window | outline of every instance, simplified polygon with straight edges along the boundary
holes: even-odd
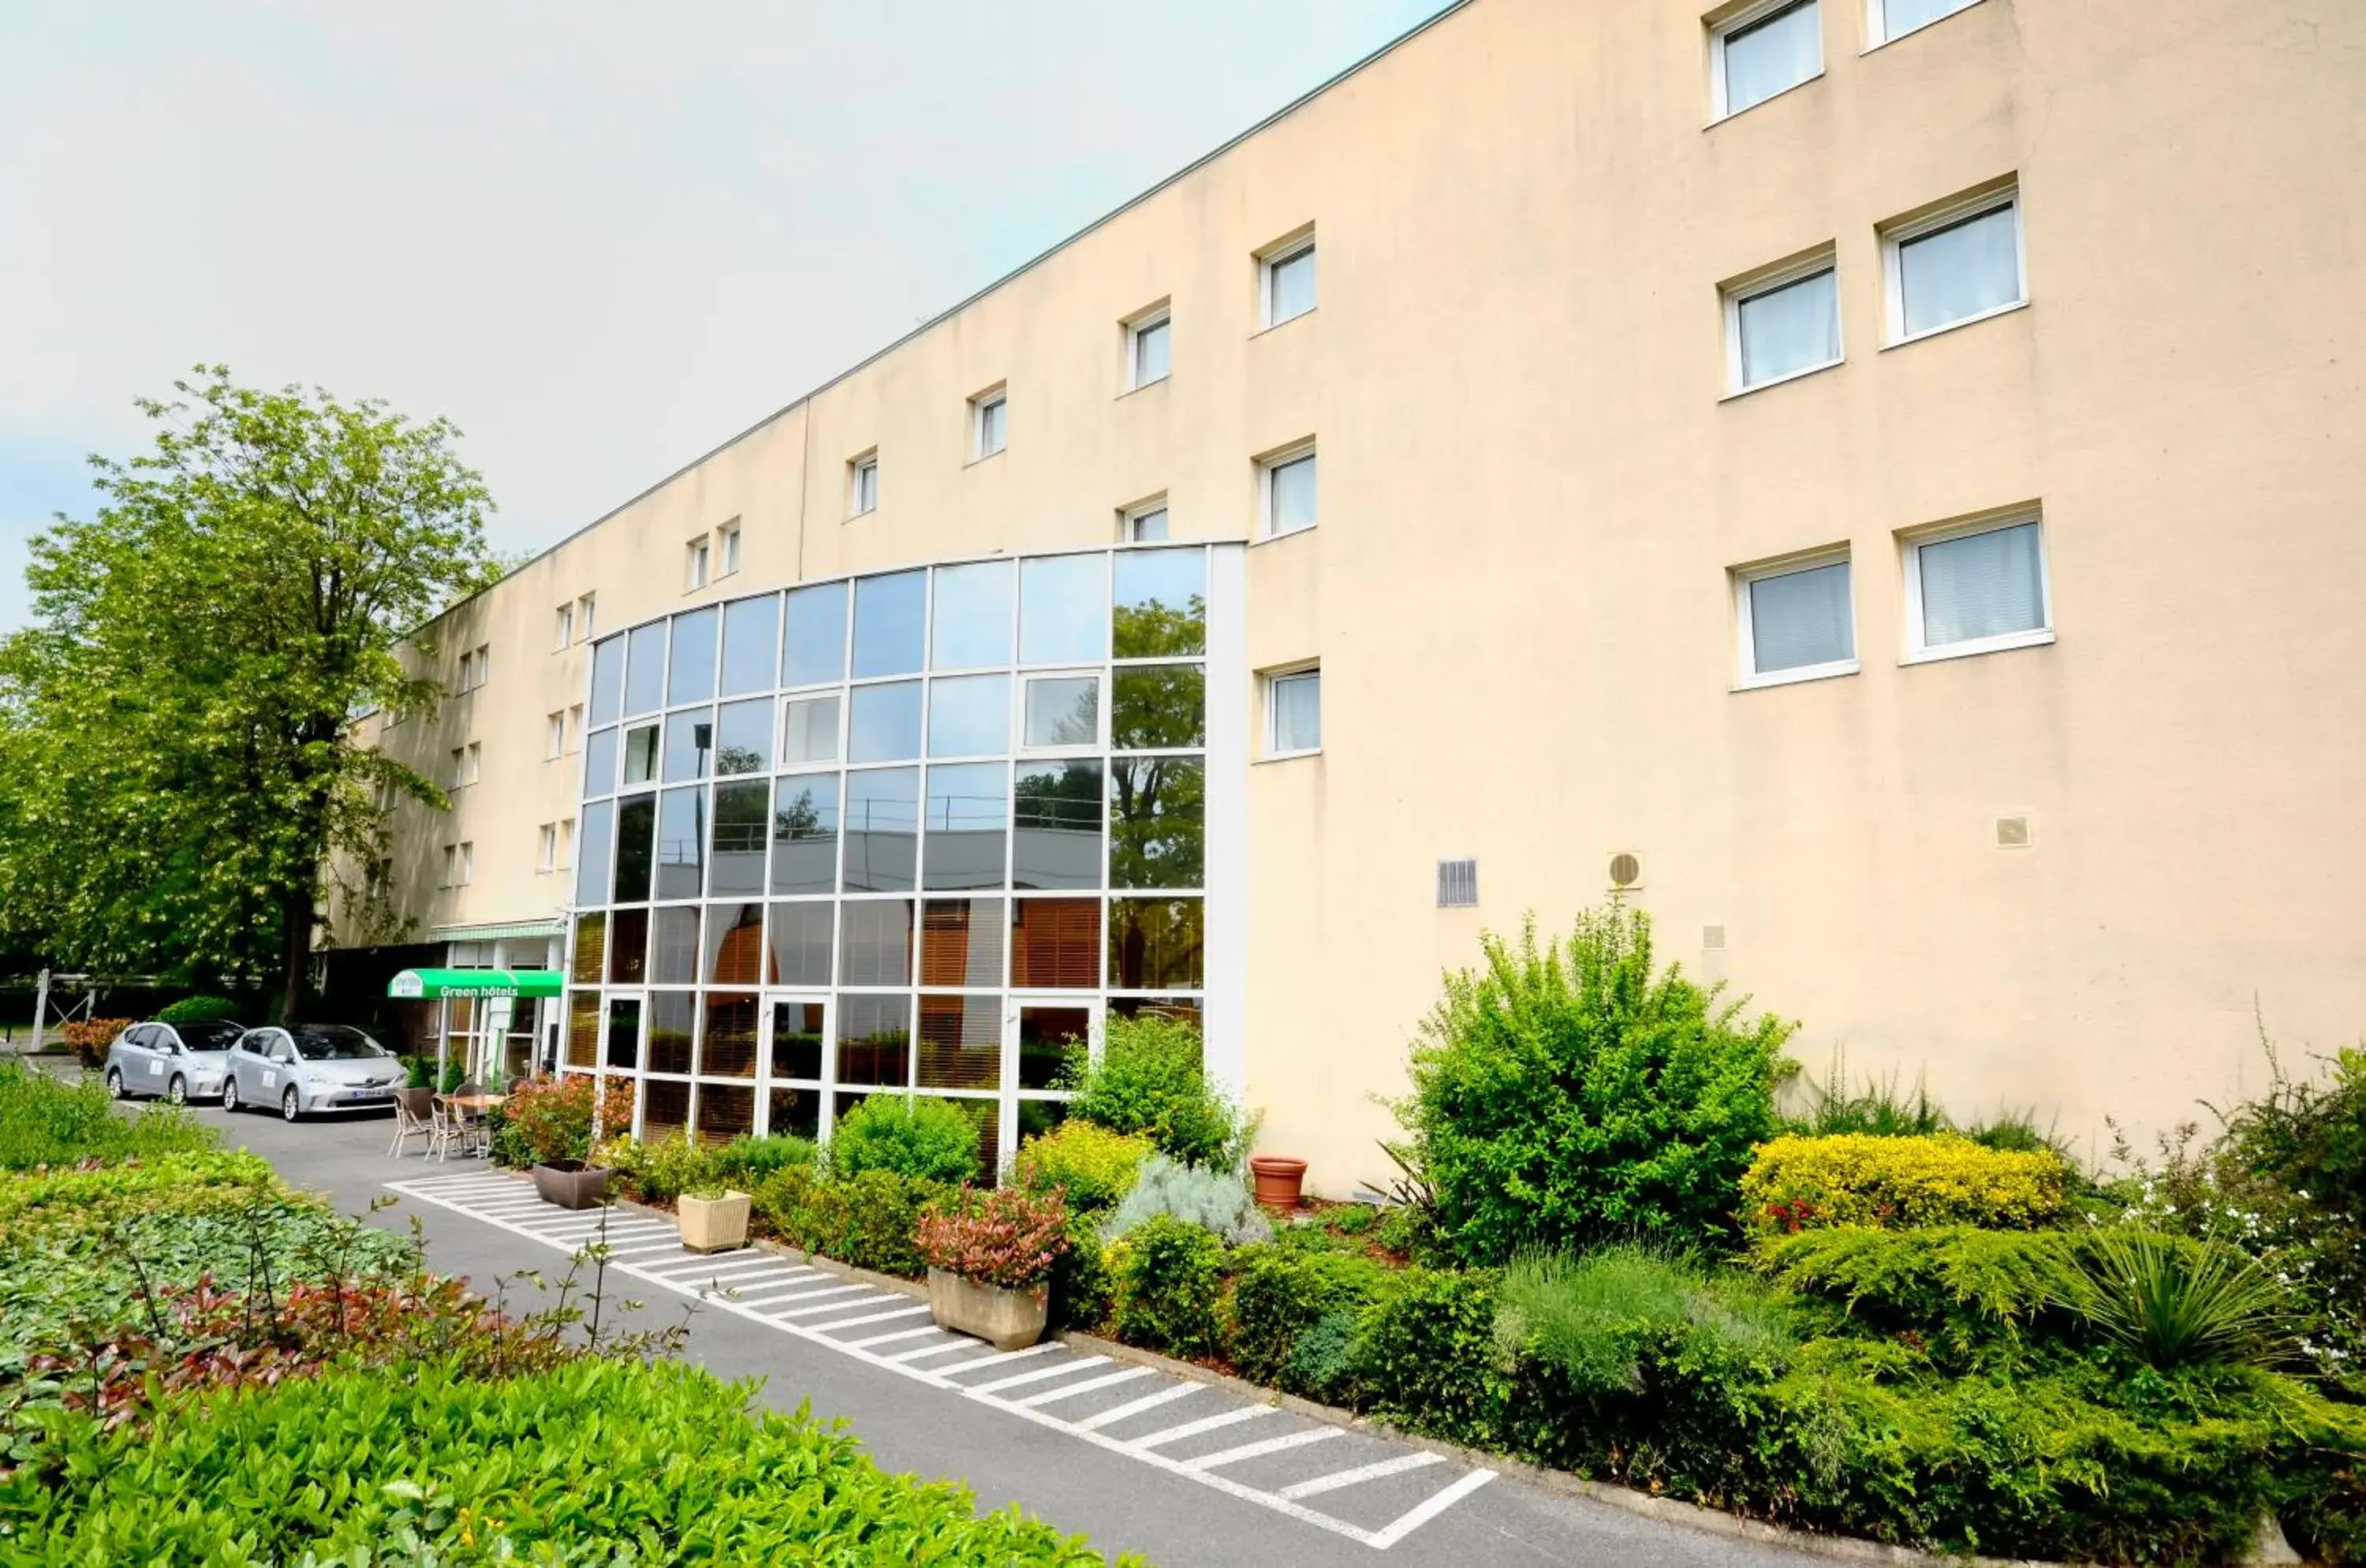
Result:
[[[1729,394],[1750,390],[1840,363],[1842,355],[1835,265],[1828,249],[1807,259],[1727,286],[1724,291]]]
[[[1316,253],[1313,236],[1310,233],[1270,249],[1259,257],[1262,327],[1270,328],[1311,311],[1316,304]]]
[[[1301,755],[1317,751],[1321,746],[1321,691],[1319,668],[1273,674],[1267,681],[1267,754],[1275,758]]]
[[[1876,45],[1896,39],[1968,7],[1977,0],[1869,0],[1868,38]]]
[[[567,737],[567,715],[564,709],[549,714],[546,717],[546,760],[556,760],[565,755]]]
[[[572,868],[574,862],[574,837],[575,822],[573,818],[566,818],[558,822],[558,866],[562,868]]]
[[[1313,527],[1317,520],[1317,478],[1316,455],[1311,444],[1266,459],[1261,464],[1262,535],[1270,538]]]
[[[546,823],[541,826],[537,866],[537,873],[550,873],[557,869],[558,862],[558,828],[557,823]]]
[[[867,515],[876,509],[878,495],[878,461],[875,449],[851,460],[849,465],[849,497],[848,514],[851,518]]]
[[[575,622],[575,604],[570,602],[557,606],[554,651],[564,650],[572,645]]]
[[[481,775],[481,743],[472,742],[451,750],[451,788],[464,787],[478,783]]]
[[[2009,186],[1951,202],[1918,219],[1891,225],[1883,231],[1890,341],[1902,342],[2012,309],[2026,302],[2017,186]]]
[[[1003,388],[997,387],[971,400],[972,460],[978,460],[1001,453],[1007,446],[1007,395]]]
[[[1170,372],[1171,317],[1163,307],[1128,324],[1126,331],[1128,389],[1137,389],[1166,379]]]
[[[1752,6],[1711,26],[1711,85],[1713,118],[1737,114],[1821,74],[1823,70],[1822,35],[1819,0],[1773,0],[1769,3]]]
[[[1856,672],[1850,558],[1843,549],[1734,571],[1740,668],[1738,685],[1755,687]]]
[[[464,651],[460,660],[456,690],[460,693],[471,692],[484,685],[489,676],[490,650],[489,645],[480,645],[476,649]]]
[[[579,640],[589,641],[594,637],[595,613],[595,593],[587,593],[580,596],[577,603],[576,623]]]
[[[741,568],[741,525],[736,517],[716,530],[717,576],[735,575]]]
[[[705,536],[689,540],[686,547],[685,591],[694,591],[704,587],[709,580],[710,558],[710,541]]]
[[[1128,542],[1142,543],[1165,541],[1169,537],[1166,499],[1163,496],[1123,510],[1121,513],[1121,537]]]
[[[580,750],[583,745],[585,710],[583,704],[575,704],[568,711],[566,750],[570,752]]]
[[[473,882],[473,841],[465,841],[444,847],[444,887],[466,886]]]
[[[443,867],[439,886],[448,888],[456,886],[457,862],[457,845],[445,845],[443,850]]]
[[[2041,519],[2033,512],[1972,520],[1923,531],[1903,539],[1908,662],[2026,647],[2054,641],[2048,580],[2044,554]]]

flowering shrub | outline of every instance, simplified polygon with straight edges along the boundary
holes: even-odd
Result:
[[[118,1036],[136,1021],[130,1019],[95,1019],[66,1021],[62,1032],[65,1044],[75,1053],[84,1066],[96,1067],[101,1065],[110,1045]]]
[[[1148,1137],[1115,1132],[1090,1122],[1072,1118],[1052,1132],[1023,1144],[1016,1159],[1015,1177],[1019,1186],[1037,1194],[1059,1190],[1072,1210],[1093,1211],[1112,1207],[1133,1187],[1143,1163],[1155,1149]]]
[[[2051,1222],[2064,1211],[2066,1168],[2051,1151],[1997,1151],[1949,1134],[1921,1138],[1846,1134],[1828,1137],[1783,1136],[1763,1145],[1741,1182],[1743,1224],[1756,1235],[1793,1234],[1813,1226],[1856,1225],[1894,1228],[1960,1224],[2021,1230]]]
[[[916,1248],[926,1264],[979,1282],[1010,1289],[1027,1289],[1045,1281],[1068,1244],[1065,1206],[1056,1194],[1038,1197],[1014,1189],[998,1189],[982,1194],[966,1190],[928,1206],[913,1236]]]
[[[603,1094],[592,1076],[570,1075],[558,1078],[535,1078],[522,1085],[499,1110],[510,1137],[497,1140],[495,1153],[510,1155],[515,1164],[542,1163],[561,1159],[585,1160],[590,1155],[595,1108],[600,1124],[608,1129],[629,1128],[633,1121],[635,1094],[630,1079],[607,1078]]]

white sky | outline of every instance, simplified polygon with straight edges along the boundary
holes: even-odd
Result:
[[[129,455],[146,440],[131,398],[163,394],[196,362],[221,362],[255,385],[303,381],[457,422],[500,505],[494,545],[539,549],[1065,236],[1438,9],[1443,0],[793,0],[673,6],[428,0],[377,6],[260,0],[0,0],[0,631],[24,621],[26,541],[57,511],[90,514],[84,454]]]

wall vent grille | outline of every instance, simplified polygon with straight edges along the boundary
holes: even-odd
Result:
[[[2032,847],[2034,840],[2031,820],[2027,816],[1999,817],[1995,822],[1995,842],[2000,849],[2019,849]]]
[[[1478,863],[1475,858],[1439,860],[1436,870],[1436,905],[1440,908],[1475,907],[1478,903]]]
[[[1727,932],[1724,925],[1707,925],[1703,927],[1702,947],[1706,952],[1721,952],[1727,947]]]

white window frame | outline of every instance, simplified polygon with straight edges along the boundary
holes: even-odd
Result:
[[[738,574],[741,565],[741,524],[736,517],[715,529],[715,578],[720,578]]]
[[[563,651],[572,645],[575,611],[575,602],[570,600],[558,605],[556,612],[556,637],[554,651]]]
[[[1264,709],[1261,728],[1262,761],[1284,761],[1321,754],[1323,748],[1319,739],[1314,747],[1283,750],[1277,744],[1279,706],[1275,699],[1276,688],[1284,682],[1312,677],[1317,683],[1318,730],[1322,726],[1321,676],[1323,669],[1319,660],[1311,660],[1260,672],[1259,682]]]
[[[1161,383],[1169,378],[1172,372],[1173,341],[1171,306],[1162,303],[1124,322],[1126,387],[1129,391]],[[1166,328],[1167,367],[1158,376],[1144,378],[1141,361],[1141,338],[1145,332],[1160,327]]]
[[[457,856],[458,845],[455,843],[443,846],[443,868],[439,886],[447,889],[458,886],[457,874],[458,861]]]
[[[851,458],[848,464],[848,516],[849,520],[869,515],[876,511],[878,501],[878,453],[875,447]]]
[[[1259,541],[1288,537],[1312,531],[1321,524],[1321,488],[1318,443],[1312,438],[1258,457],[1258,518],[1257,537]],[[1315,521],[1279,532],[1275,523],[1275,477],[1279,469],[1306,459],[1316,460],[1317,506]]]
[[[1981,0],[1957,0],[1954,8],[1905,29],[1894,32],[1888,29],[1887,13],[1888,0],[1866,0],[1866,36],[1868,42],[1866,52],[1919,32],[1973,7]]]
[[[1316,288],[1314,299],[1305,309],[1288,316],[1276,315],[1275,268],[1308,255],[1317,254],[1317,236],[1312,226],[1258,253],[1259,331],[1268,331],[1312,313],[1318,308],[1320,298],[1320,255],[1316,255]]]
[[[1820,11],[1820,0],[1763,0],[1707,21],[1710,118],[1712,125],[1775,100],[1822,78],[1830,65]],[[1808,4],[1818,6],[1819,62],[1816,71],[1774,94],[1738,109],[1729,107],[1725,51],[1728,38],[1779,13]]]
[[[1007,384],[998,384],[969,399],[970,428],[970,461],[976,462],[997,456],[1008,449],[1008,409]],[[997,411],[1001,412],[1000,444],[988,446],[992,416]]]
[[[1136,531],[1138,524],[1148,517],[1163,514],[1168,518],[1170,542],[1172,523],[1171,511],[1166,495],[1163,493],[1121,509],[1119,514],[1119,536],[1121,542],[1130,543],[1155,542],[1138,539]]]
[[[540,825],[536,869],[538,874],[554,873],[558,868],[558,823],[552,822]]]
[[[1909,665],[2052,644],[2056,639],[2048,542],[2042,507],[2031,504],[1901,532],[1898,536],[1901,556],[1904,649],[1900,662]],[[1926,642],[1921,561],[1921,547],[2034,523],[2038,526],[2038,556],[2041,626],[2026,630],[1934,646]]]
[[[568,712],[562,708],[546,715],[546,760],[557,760],[566,755],[568,733]]]
[[[1910,220],[1893,220],[1880,229],[1885,280],[1885,308],[1888,347],[1916,342],[2025,308],[2030,301],[2024,237],[2025,228],[2018,182],[2016,177],[1952,199]],[[2014,299],[1979,312],[1909,333],[1906,328],[1901,246],[1944,229],[2008,208],[2011,210],[2018,294]]]
[[[1764,672],[1756,670],[1751,587],[1756,581],[1844,563],[1850,567],[1849,618],[1851,649],[1857,648],[1857,628],[1854,613],[1856,590],[1851,547],[1841,544],[1731,569],[1737,642],[1737,674],[1735,691],[1749,690],[1860,673],[1859,657]]]
[[[473,885],[474,860],[472,840],[464,840],[457,844],[458,880],[456,886],[464,887]]]
[[[1726,343],[1728,398],[1741,397],[1826,370],[1846,362],[1846,344],[1840,295],[1835,245],[1827,244],[1801,256],[1729,281],[1720,288]],[[1759,381],[1745,383],[1740,308],[1743,303],[1828,271],[1834,276],[1835,356]]]
[[[583,593],[578,600],[578,643],[592,641],[595,634],[596,592]]]
[[[562,818],[558,824],[559,852],[558,870],[571,870],[574,865],[574,842],[575,818]]]
[[[572,754],[580,750],[583,744],[585,705],[579,703],[571,705],[566,712],[566,745],[563,754]]]
[[[696,592],[706,587],[711,580],[712,545],[709,536],[703,534],[687,541],[685,545],[685,592]]]

